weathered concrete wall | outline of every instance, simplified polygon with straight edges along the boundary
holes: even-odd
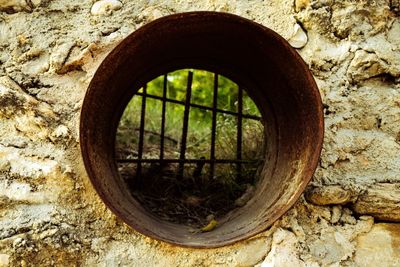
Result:
[[[357,1],[263,0],[244,1],[212,0],[186,1],[176,0],[100,1],[34,0],[0,0],[0,237],[0,266],[217,266],[400,266],[400,224],[379,221],[400,222],[400,2],[396,0]],[[291,42],[309,65],[318,83],[325,106],[326,135],[320,165],[306,193],[290,211],[268,231],[247,241],[220,249],[196,250],[176,247],[149,239],[128,228],[105,207],[90,184],[80,157],[78,131],[80,107],[88,84],[100,61],[119,41],[142,25],[163,15],[194,10],[210,10],[234,13],[253,20],[273,29]]]

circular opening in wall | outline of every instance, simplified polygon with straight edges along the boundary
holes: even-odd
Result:
[[[148,83],[135,94],[126,107],[119,124],[116,139],[116,158],[119,172],[135,199],[148,211],[163,220],[192,227],[189,232],[211,231],[226,214],[236,208],[244,206],[252,197],[264,163],[265,150],[264,145],[264,128],[259,110],[245,90],[226,77],[203,70],[182,69],[158,77]]]
[[[246,239],[268,228],[293,205],[309,181],[317,165],[321,149],[323,136],[323,116],[320,95],[308,68],[296,52],[276,33],[256,23],[234,15],[210,12],[195,12],[168,16],[149,23],[124,39],[104,60],[93,77],[83,102],[80,130],[81,150],[88,175],[100,197],[111,210],[132,228],[150,237],[183,246],[200,247],[218,247]],[[202,99],[201,93],[208,95]]]

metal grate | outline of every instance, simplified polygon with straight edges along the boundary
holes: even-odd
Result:
[[[232,164],[236,165],[236,176],[239,181],[242,177],[242,164],[260,164],[264,159],[242,159],[243,125],[243,118],[260,121],[262,117],[254,115],[243,113],[243,88],[237,87],[238,92],[237,96],[237,112],[225,109],[221,109],[217,107],[219,74],[214,73],[213,92],[213,97],[212,106],[201,105],[191,102],[192,93],[193,71],[188,71],[185,102],[167,97],[167,92],[168,74],[164,75],[163,80],[163,85],[162,96],[158,96],[153,94],[148,94],[146,85],[142,88],[142,92],[138,92],[134,95],[142,97],[141,105],[138,149],[137,158],[120,158],[116,159],[117,163],[137,163],[136,176],[140,176],[143,163],[157,163],[163,165],[171,163],[175,163],[179,164],[177,176],[182,177],[184,172],[185,164],[195,164],[198,166],[204,166],[204,164],[209,164],[209,177],[213,178],[217,164]],[[203,110],[212,111],[212,117],[210,154],[208,159],[204,157],[198,159],[190,158],[186,158],[187,139],[189,123],[189,114],[191,108],[197,108]],[[147,99],[154,99],[160,101],[162,105],[160,135],[160,147],[158,159],[149,159],[143,158],[144,144],[144,139],[146,131],[145,118],[146,120],[146,103]],[[216,158],[215,154],[217,125],[217,114],[227,114],[235,116],[237,121],[236,152],[236,159],[226,159]],[[172,103],[184,106],[183,122],[179,153],[179,158],[176,159],[166,158],[164,153],[165,145],[166,103]]]

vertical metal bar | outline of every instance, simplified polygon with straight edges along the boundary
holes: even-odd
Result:
[[[162,102],[162,116],[161,120],[160,147],[160,160],[162,164],[162,162],[164,158],[164,144],[165,126],[166,108],[167,89],[167,75],[168,74],[164,75],[163,91]]]
[[[236,155],[237,160],[241,160],[242,158],[242,125],[243,105],[243,89],[240,87],[238,87],[238,107],[237,126],[237,157]],[[242,175],[242,171],[241,164],[239,161],[236,165],[237,173],[237,179],[240,180]]]
[[[179,176],[183,178],[184,164],[185,154],[186,150],[186,146],[188,127],[189,116],[190,106],[191,93],[192,89],[193,72],[189,70],[188,75],[187,83],[186,96],[183,123],[180,153],[180,160],[182,160],[179,164]]]
[[[141,161],[143,154],[144,139],[145,123],[146,103],[146,89],[147,85],[146,84],[143,88],[142,102],[141,109],[140,129],[139,135],[138,154],[138,161],[136,175],[138,178],[141,174],[142,166],[141,164]]]
[[[217,112],[217,108],[218,88],[218,74],[214,72],[214,84],[213,97],[212,116],[212,120],[211,139],[210,160],[211,160],[210,167],[210,179],[213,179],[215,171],[215,148],[216,130]]]

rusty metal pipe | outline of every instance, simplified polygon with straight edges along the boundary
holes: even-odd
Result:
[[[318,162],[323,141],[323,117],[321,100],[317,86],[308,68],[295,50],[281,37],[270,29],[246,19],[230,14],[210,12],[195,12],[178,14],[161,18],[142,27],[123,40],[104,60],[93,77],[86,94],[81,112],[80,131],[80,140],[83,159],[91,182],[101,198],[114,213],[135,230],[150,237],[177,245],[202,248],[217,247],[233,243],[250,237],[267,229],[294,204],[311,178]],[[119,120],[128,101],[145,83],[168,72],[183,68],[198,68],[218,73],[229,78],[248,91],[249,96],[253,99],[261,112],[265,127],[266,154],[262,174],[254,196],[245,206],[233,211],[220,220],[220,224],[211,232],[190,234],[186,226],[165,222],[148,213],[131,195],[117,171],[114,148],[116,132]]]

